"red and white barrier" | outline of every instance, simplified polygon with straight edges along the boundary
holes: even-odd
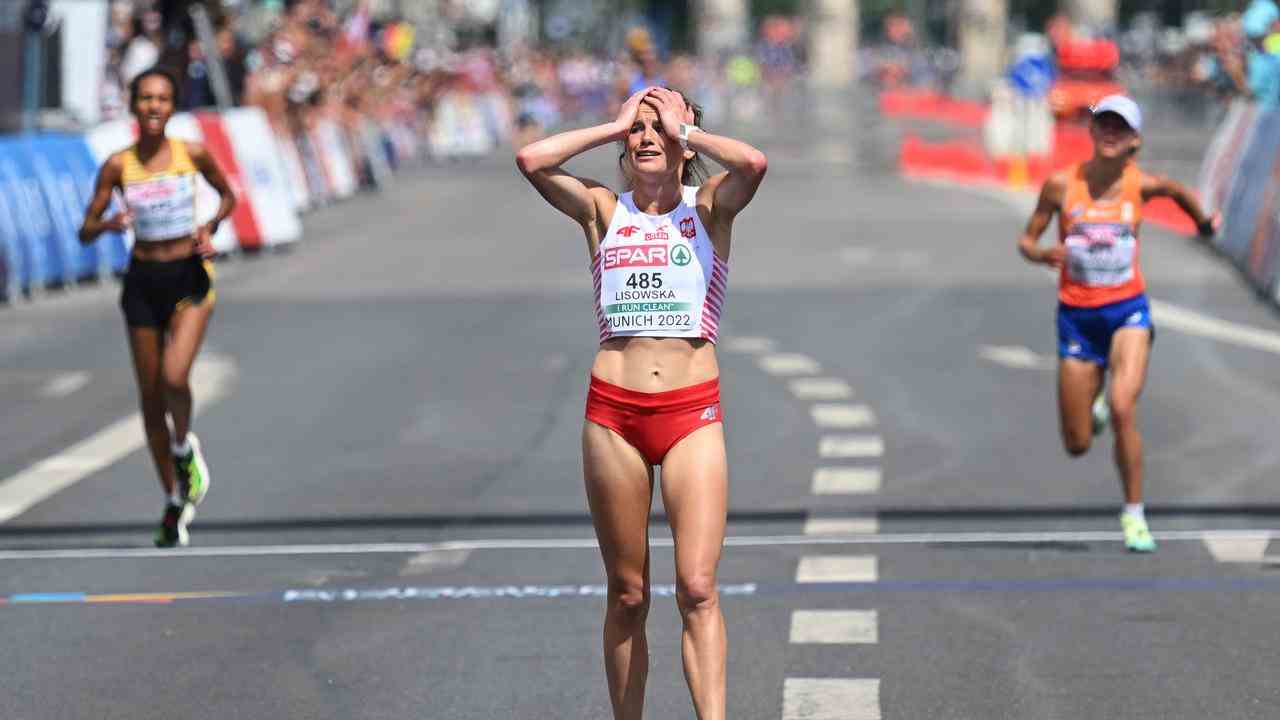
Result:
[[[257,108],[238,108],[210,118],[219,119],[239,168],[239,177],[245,190],[240,196],[251,213],[263,244],[274,245],[300,240],[302,233],[302,227],[293,198],[288,187],[289,182],[283,151],[279,146],[264,112]]]

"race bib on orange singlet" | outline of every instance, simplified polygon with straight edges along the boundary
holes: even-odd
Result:
[[[1093,287],[1112,287],[1119,286],[1133,279],[1137,240],[1127,223],[1081,223],[1073,225],[1065,240],[1067,271],[1072,281],[1078,284]]]
[[[197,226],[195,203],[196,179],[192,172],[178,175],[165,175],[127,184],[124,189],[124,197],[133,217],[133,228],[139,240],[163,240],[184,237],[194,234]]]

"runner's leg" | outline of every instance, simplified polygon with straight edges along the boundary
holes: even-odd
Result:
[[[1145,383],[1151,344],[1151,332],[1148,328],[1131,327],[1118,330],[1113,337],[1110,356],[1111,378],[1109,397],[1115,437],[1115,460],[1121,479],[1126,503],[1133,504],[1142,502],[1143,486],[1143,454],[1142,441],[1137,422],[1137,402]]]
[[[1064,447],[1071,456],[1081,456],[1089,450],[1093,436],[1092,427],[1092,404],[1103,380],[1102,368],[1093,362],[1071,358],[1062,358],[1059,363],[1058,384],[1058,396],[1060,415],[1060,426]]]
[[[129,344],[138,385],[140,403],[148,446],[163,489],[167,497],[172,497],[175,484],[175,472],[171,456],[171,441],[169,428],[166,422],[167,405],[162,377],[162,368],[164,352],[164,339],[162,329],[153,327],[128,327]]]
[[[648,651],[645,627],[650,602],[648,524],[653,488],[653,471],[639,452],[616,433],[591,421],[585,421],[583,431],[583,458],[586,492],[607,576],[607,600],[603,634],[605,666],[615,720],[641,720],[648,669]]]
[[[724,720],[726,712],[726,666],[727,644],[725,625],[717,589],[717,568],[724,542],[727,518],[728,472],[722,423],[716,423],[700,428],[684,438],[669,451],[662,465],[661,488],[675,543],[678,606],[683,624],[682,649],[685,675],[699,720]]]
[[[174,425],[173,441],[180,445],[190,428],[193,401],[190,384],[191,368],[204,339],[213,310],[213,303],[205,302],[198,305],[187,305],[173,313],[169,323],[169,337],[163,357],[162,376],[168,408]]]

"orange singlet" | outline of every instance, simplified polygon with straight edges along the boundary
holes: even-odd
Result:
[[[1145,292],[1145,282],[1139,266],[1139,231],[1142,219],[1141,169],[1131,161],[1122,174],[1119,195],[1111,199],[1095,199],[1091,197],[1081,163],[1068,169],[1070,179],[1059,218],[1060,241],[1066,246],[1067,257],[1060,274],[1059,299],[1063,304],[1076,307],[1093,308],[1133,298]]]

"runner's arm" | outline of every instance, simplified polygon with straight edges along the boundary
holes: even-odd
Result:
[[[121,184],[121,164],[117,155],[112,155],[100,168],[91,200],[86,211],[84,220],[78,234],[81,244],[89,244],[95,241],[102,232],[109,231],[122,232],[128,228],[128,213],[120,213],[106,219],[101,218],[110,204],[112,191]]]
[[[622,106],[615,121],[592,127],[564,132],[527,145],[517,152],[516,163],[521,172],[544,198],[554,207],[587,229],[600,218],[596,197],[606,194],[612,197],[612,193],[595,181],[577,177],[563,170],[561,166],[571,158],[596,147],[624,139],[635,122],[641,100],[649,88],[630,96]]]
[[[1157,197],[1169,197],[1196,223],[1198,233],[1203,237],[1212,237],[1222,224],[1221,214],[1216,212],[1211,215],[1206,215],[1194,191],[1182,184],[1163,176],[1144,174],[1142,184],[1142,194],[1144,202]]]
[[[516,163],[521,172],[547,202],[561,212],[585,227],[596,221],[598,215],[596,202],[593,193],[605,189],[599,182],[575,176],[564,170],[561,165],[582,152],[610,143],[623,137],[623,131],[615,122],[561,133],[530,144],[517,152]]]
[[[733,218],[751,202],[767,170],[767,159],[764,153],[747,143],[727,137],[702,131],[692,133],[687,139],[688,149],[709,157],[728,171],[710,179],[712,204],[711,211],[718,224],[730,224]],[[673,139],[678,139],[680,120],[690,124],[693,117],[680,94],[667,89],[654,89],[644,100],[658,112],[665,133]]]
[[[1066,181],[1061,175],[1055,174],[1044,183],[1036,206],[1022,234],[1018,239],[1018,250],[1028,262],[1046,264],[1056,268],[1062,266],[1064,250],[1056,244],[1046,248],[1039,247],[1040,239],[1052,220],[1055,213],[1059,211],[1065,193]]]

